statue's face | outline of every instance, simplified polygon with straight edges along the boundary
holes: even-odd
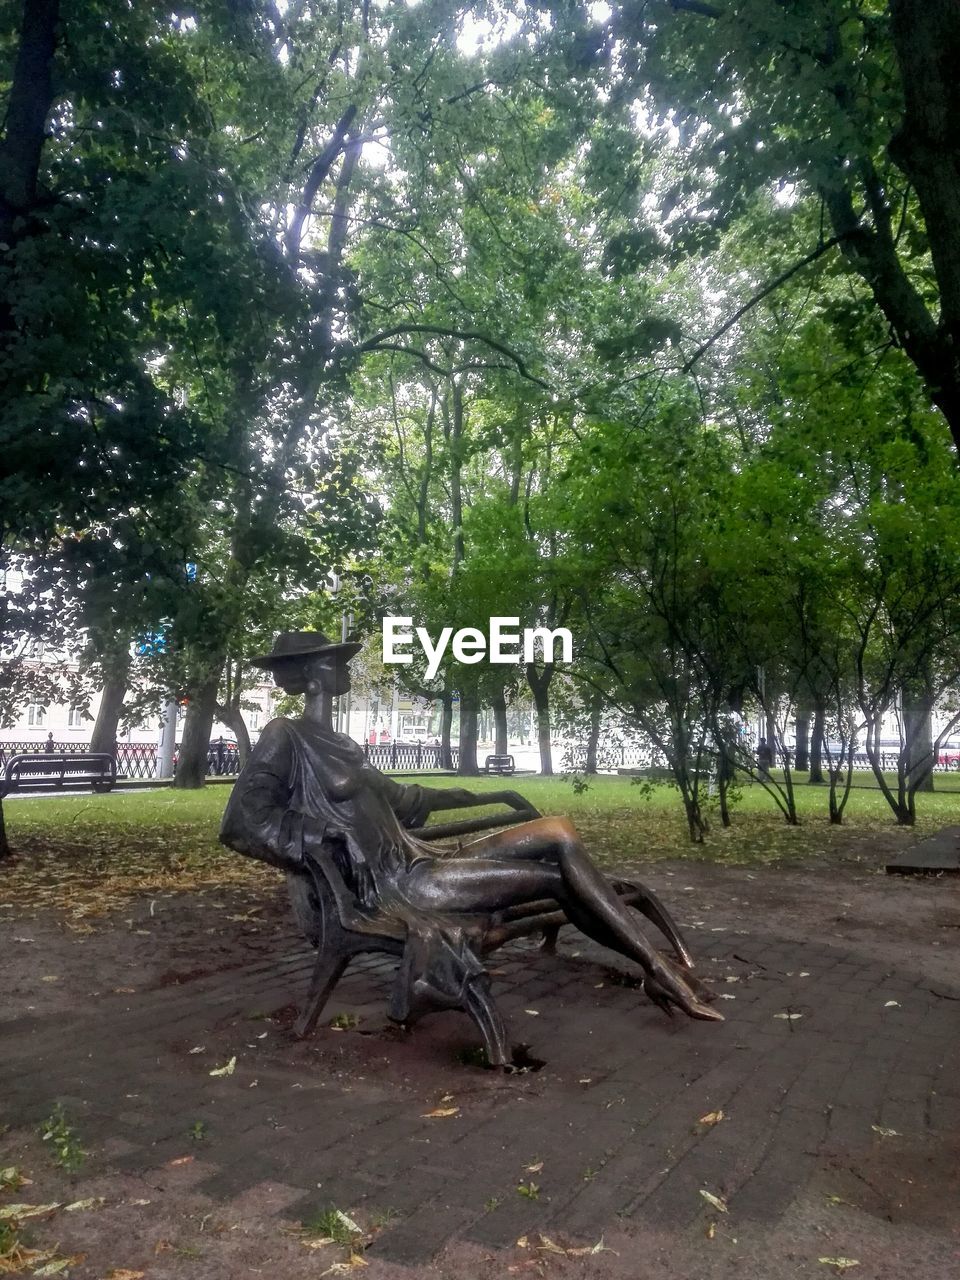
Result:
[[[351,681],[347,663],[335,657],[320,655],[288,660],[277,664],[273,669],[274,682],[290,695],[311,694],[326,691],[332,696],[338,696],[350,691]]]

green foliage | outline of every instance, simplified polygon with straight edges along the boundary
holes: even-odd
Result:
[[[53,1158],[56,1164],[69,1172],[76,1172],[82,1165],[87,1153],[82,1149],[78,1136],[69,1121],[62,1104],[57,1102],[50,1116],[41,1126],[39,1132],[43,1141],[50,1143],[54,1153]]]

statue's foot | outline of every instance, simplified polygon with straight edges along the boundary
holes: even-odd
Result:
[[[654,975],[650,973],[645,974],[643,984],[644,991],[655,1004],[671,1017],[677,1007],[691,1017],[699,1020],[724,1021],[723,1015],[702,1002],[684,980],[666,969]]]

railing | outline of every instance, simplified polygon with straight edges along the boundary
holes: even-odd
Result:
[[[392,771],[413,771],[441,769],[441,747],[436,744],[407,744],[395,743],[363,746],[365,758],[377,768]],[[155,744],[119,742],[116,747],[117,778],[150,779],[159,777],[158,749]],[[240,769],[239,754],[235,746],[225,743],[222,750],[219,743],[212,743],[208,749],[207,762],[207,776],[237,775]],[[12,755],[44,753],[45,746],[43,740],[26,742],[0,742],[0,772]],[[77,754],[89,751],[89,744],[76,742],[54,742],[54,749],[57,754]],[[457,768],[459,751],[452,749],[452,768]],[[178,751],[173,758],[176,767]]]
[[[363,750],[366,760],[378,769],[393,771],[414,771],[440,769],[443,767],[441,759],[441,748],[439,744],[409,744],[393,742],[381,744],[364,744]],[[451,752],[451,768],[456,769],[458,765],[459,751],[456,747]]]
[[[118,742],[115,751],[117,777],[129,779],[149,779],[159,777],[158,747],[154,744]],[[218,743],[210,744],[207,756],[207,776],[235,775],[240,771],[239,754],[236,748],[225,743],[222,752]],[[0,742],[0,770],[13,755],[28,754],[45,754],[45,742]],[[81,754],[89,751],[89,744],[76,742],[54,742],[55,754]],[[178,757],[178,750],[174,756],[174,768]]]

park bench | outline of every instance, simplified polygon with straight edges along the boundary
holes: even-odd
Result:
[[[478,916],[436,916],[427,921],[428,941],[411,935],[407,922],[395,912],[366,909],[350,890],[332,855],[309,855],[301,870],[287,872],[290,899],[300,927],[317,954],[306,998],[295,1028],[297,1035],[309,1036],[353,956],[369,951],[395,956],[399,962],[388,1005],[388,1017],[407,1027],[425,1013],[442,1009],[460,1009],[471,1016],[481,1033],[489,1065],[510,1067],[510,1046],[480,959],[511,940],[540,934],[544,952],[554,954],[560,928],[569,921],[554,899],[546,899]],[[471,835],[541,817],[537,809],[513,794],[489,793],[480,803],[507,803],[513,810],[415,829],[410,833],[422,840],[435,841]],[[624,901],[652,919],[668,914],[650,890],[625,880],[611,879],[611,885]]]
[[[485,757],[484,772],[488,774],[495,774],[505,776],[512,776],[515,772],[515,764],[514,757],[509,754],[492,754]]]
[[[88,788],[98,792],[110,790],[116,783],[116,764],[113,756],[109,753],[74,752],[58,753],[39,752],[11,756],[5,767],[0,793],[4,795],[15,791],[61,789],[74,786]]]

